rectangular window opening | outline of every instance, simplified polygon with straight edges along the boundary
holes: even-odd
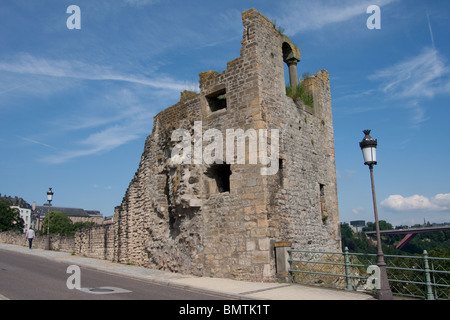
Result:
[[[322,222],[325,224],[328,218],[328,213],[326,204],[325,191],[325,185],[323,184],[319,184],[320,190],[320,205],[322,218]]]
[[[325,196],[325,189],[324,191],[325,185],[323,184],[319,184],[320,188],[320,196],[323,197]]]
[[[223,163],[225,164],[214,164],[206,171],[206,175],[210,178],[214,179],[216,183],[218,193],[230,192],[230,177],[232,173],[231,171],[231,167],[229,164]]]
[[[206,96],[207,101],[211,111],[213,112],[227,108],[226,91],[225,89],[220,89],[222,90],[217,91],[212,94]]]
[[[284,177],[284,171],[283,173],[284,167],[284,160],[280,158],[279,159],[279,168],[278,172],[279,182],[280,187],[283,187],[284,185],[283,179]]]

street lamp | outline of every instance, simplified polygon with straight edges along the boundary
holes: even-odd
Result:
[[[49,188],[49,190],[47,193],[48,208],[47,221],[47,234],[45,246],[45,250],[50,250],[50,238],[49,234],[50,214],[51,203],[53,198],[53,195],[52,188]]]
[[[360,146],[363,153],[364,160],[364,164],[369,166],[371,179],[373,202],[374,211],[376,228],[377,244],[377,265],[380,270],[380,285],[376,292],[376,298],[382,300],[392,300],[393,298],[392,292],[389,285],[386,268],[386,264],[384,260],[384,255],[382,250],[377,208],[375,190],[374,180],[373,175],[373,166],[377,164],[376,156],[377,140],[372,138],[370,135],[371,130],[365,130],[362,132],[366,135],[360,143]]]

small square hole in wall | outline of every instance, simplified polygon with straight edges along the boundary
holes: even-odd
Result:
[[[227,108],[226,91],[225,89],[220,89],[222,90],[217,91],[212,94],[206,96],[207,101],[211,111],[213,112]]]
[[[231,166],[228,164],[223,163],[225,164],[214,164],[206,171],[206,175],[210,178],[214,179],[216,183],[216,189],[219,193],[230,192],[230,177],[232,173],[231,170]]]

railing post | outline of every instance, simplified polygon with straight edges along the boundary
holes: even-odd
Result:
[[[424,257],[424,268],[425,272],[426,290],[426,300],[434,300],[433,289],[432,289],[430,273],[429,265],[428,260],[428,253],[425,249],[423,253]]]
[[[287,250],[290,249],[292,245],[292,243],[287,241],[282,241],[284,242],[276,242],[274,245],[275,249],[276,261],[276,275],[279,281],[285,281],[285,282],[289,280],[290,258],[290,252]]]
[[[294,283],[295,281],[293,273],[289,270],[292,270],[292,249],[289,249],[287,250],[288,254],[288,275],[290,282]]]
[[[353,289],[351,282],[350,264],[349,260],[348,247],[345,247],[344,250],[344,257],[345,271],[347,288],[345,289],[348,291],[352,291]]]

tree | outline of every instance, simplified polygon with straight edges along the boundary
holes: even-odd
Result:
[[[24,226],[24,222],[20,215],[19,210],[10,208],[9,203],[3,200],[0,200],[0,232],[12,230],[23,231]]]
[[[73,224],[69,217],[65,213],[58,211],[53,211],[49,213],[50,220],[50,224],[49,233],[52,234],[60,234],[71,235],[73,232]],[[47,233],[48,219],[48,214],[44,217],[43,226],[43,233],[45,234]]]
[[[380,230],[390,230],[394,229],[392,225],[384,220],[380,220],[379,223]],[[367,222],[366,227],[363,228],[363,231],[375,231],[376,229],[376,224],[373,222]]]
[[[376,246],[370,246],[368,238],[363,232],[358,233],[354,233],[352,229],[349,224],[345,223],[341,223],[342,248],[347,247],[350,252],[364,252],[362,253],[376,252]]]
[[[351,251],[355,251],[356,247],[357,247],[353,240],[354,233],[349,224],[345,223],[341,223],[341,230],[342,244],[342,248],[348,247],[347,248]]]

